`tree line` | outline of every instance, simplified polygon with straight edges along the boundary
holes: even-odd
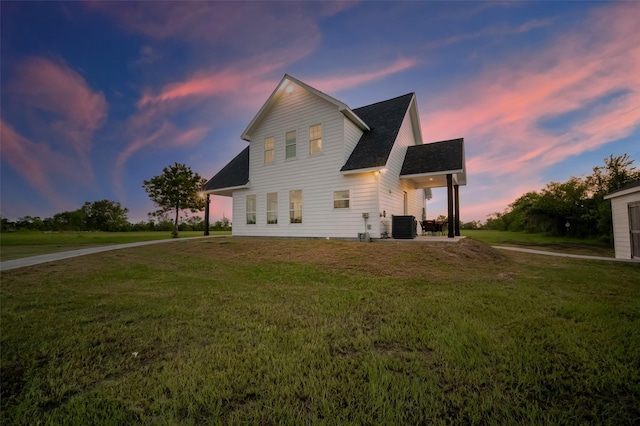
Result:
[[[611,204],[604,196],[640,179],[640,171],[633,166],[633,161],[628,154],[618,156],[610,156],[604,159],[604,166],[593,167],[593,173],[585,177],[572,177],[565,182],[550,182],[542,190],[528,192],[511,203],[505,211],[491,214],[482,228],[488,229],[531,232],[557,236],[564,235],[580,238],[597,238],[607,242],[612,242],[612,227]]]
[[[148,213],[149,220],[134,223],[129,221],[127,217],[128,208],[121,208],[120,203],[108,200],[102,200],[94,202],[87,202],[79,209],[72,211],[65,211],[43,219],[37,216],[23,216],[14,221],[5,218],[1,218],[1,228],[2,232],[22,230],[31,230],[55,232],[71,232],[92,231],[115,232],[150,231],[161,231],[174,232],[174,220],[166,215],[154,213]],[[178,231],[204,231],[205,224],[203,218],[196,216],[183,216],[179,218]],[[228,218],[224,217],[210,224],[210,230],[216,231],[231,230],[231,223]]]
[[[177,237],[179,231],[204,231],[205,225],[204,220],[198,216],[188,215],[204,210],[206,197],[200,196],[206,180],[183,164],[176,163],[163,169],[163,173],[143,182],[143,187],[158,210],[148,213],[149,220],[136,223],[130,223],[127,216],[129,210],[118,202],[105,199],[93,202],[85,202],[81,208],[56,214],[52,217],[43,219],[39,217],[25,216],[14,222],[1,218],[1,231],[21,230],[19,229],[46,231],[96,231],[111,232],[134,231],[171,231],[173,236]],[[210,226],[210,230],[231,230],[231,224],[228,218],[224,217]]]

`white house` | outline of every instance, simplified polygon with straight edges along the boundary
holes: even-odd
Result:
[[[424,219],[427,200],[433,187],[448,187],[449,217],[458,212],[458,185],[467,185],[463,138],[423,145],[416,99],[413,93],[354,109],[286,74],[240,137],[250,144],[206,183],[204,193],[233,197],[233,236],[275,236],[355,239],[361,237],[376,239],[392,234],[393,216],[413,216],[418,220]],[[459,235],[459,230],[451,225],[448,236]]]
[[[629,259],[640,258],[640,181],[638,181],[604,197],[611,200],[614,237],[615,254],[616,258]]]

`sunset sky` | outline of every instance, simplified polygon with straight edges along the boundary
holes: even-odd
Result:
[[[524,192],[541,189],[549,182],[587,175],[608,156],[628,153],[640,168],[640,2],[222,2],[1,2],[1,216],[14,220],[25,215],[45,217],[80,208],[85,201],[114,200],[129,208],[129,221],[147,220],[147,213],[156,210],[141,185],[173,162],[185,163],[208,180],[248,144],[239,136],[286,73],[355,108],[415,91],[424,142],[465,137],[468,185],[460,189],[462,221],[485,220],[489,213],[500,211]],[[428,207],[429,217],[446,214],[446,190],[437,188]],[[212,220],[231,215],[231,198],[213,196]]]

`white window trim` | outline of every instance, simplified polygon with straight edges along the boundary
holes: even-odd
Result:
[[[285,131],[285,160],[287,161],[295,159],[298,157],[298,147],[299,143],[298,132],[299,134],[298,129],[295,129],[291,130]],[[296,133],[295,134],[295,142],[292,144],[287,144],[287,134],[292,132]],[[287,156],[287,148],[290,146],[294,146],[295,150],[295,155],[291,157]]]
[[[273,192],[271,193],[267,193],[266,198],[266,224],[269,225],[277,225],[278,223],[278,192]],[[276,198],[275,203],[275,210],[269,210],[269,195],[270,195],[274,193]],[[270,223],[269,221],[269,217],[270,213],[275,213],[275,223]]]
[[[248,225],[256,225],[257,223],[257,196],[254,194],[247,194],[245,200],[245,224]],[[248,210],[249,198],[252,197],[253,199],[253,207],[254,209],[252,213],[253,213],[254,219],[253,223],[249,223],[249,215],[250,211]]]
[[[275,139],[273,136],[269,136],[264,139],[263,148],[264,155],[263,156],[263,160],[265,165],[275,163]],[[272,141],[272,149],[268,150],[266,149],[267,145],[267,140],[268,140],[271,139]],[[268,152],[271,151],[273,156],[271,161],[267,162],[267,152]]]
[[[302,189],[298,189],[300,190],[289,190],[288,202],[289,222],[290,225],[302,225],[303,221],[303,193]],[[298,211],[291,208],[291,192],[293,192],[296,191],[300,192],[300,207],[299,212],[300,210],[301,221],[299,222],[292,222],[291,219],[291,213],[294,211]]]
[[[324,151],[324,132],[325,134],[324,126],[325,128],[324,123],[314,123],[316,124],[309,125],[308,129],[309,141],[308,147],[309,153],[309,155],[319,155],[323,153]],[[321,133],[320,138],[311,139],[311,128],[316,126],[320,126],[320,129]],[[312,141],[316,141],[314,140],[320,140],[321,142],[321,147],[319,152],[312,153],[311,151],[311,147]]]
[[[342,189],[344,190],[337,190],[333,191],[333,209],[336,210],[347,210],[351,209],[351,195],[350,190],[346,190]],[[336,193],[338,193],[339,192],[347,192],[348,196],[348,198],[336,199]],[[346,200],[347,202],[347,207],[336,207],[336,204],[335,206],[336,201],[344,201]]]

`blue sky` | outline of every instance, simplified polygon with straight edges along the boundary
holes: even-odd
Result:
[[[489,213],[500,211],[524,192],[541,189],[549,182],[587,175],[608,156],[626,154],[640,162],[640,2],[85,2],[1,2],[1,216],[13,219],[27,215],[44,217],[81,207],[85,201],[111,199],[130,209],[129,221],[147,220],[147,213],[155,210],[141,184],[175,162],[185,163],[208,180],[247,145],[239,137],[286,72],[354,108],[415,91],[425,142],[465,137],[468,185],[461,189],[461,220],[485,220]],[[429,217],[447,213],[445,189],[437,189],[428,207]],[[212,219],[231,216],[231,198],[213,196]]]

